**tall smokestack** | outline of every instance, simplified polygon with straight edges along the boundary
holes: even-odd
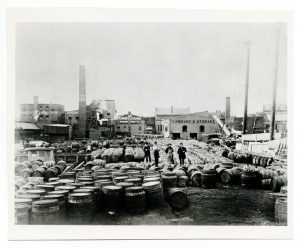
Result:
[[[79,120],[78,124],[79,128],[79,137],[84,138],[86,137],[86,92],[85,73],[85,67],[84,65],[80,65],[79,68]]]
[[[38,96],[34,96],[33,99],[33,108],[34,112],[38,111]]]
[[[230,116],[230,97],[226,97],[225,106],[225,120],[227,120]]]

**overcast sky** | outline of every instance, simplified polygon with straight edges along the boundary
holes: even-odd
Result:
[[[246,51],[244,42],[249,40],[251,44],[249,98],[248,113],[262,111],[263,104],[270,104],[272,99],[271,89],[274,78],[277,25],[273,24],[162,23],[19,23],[16,30],[16,113],[18,117],[20,103],[32,103],[34,94],[39,96],[39,103],[62,103],[67,111],[78,109],[79,88],[78,77],[78,68],[80,64],[86,65],[86,83],[87,103],[94,99],[115,99],[118,114],[126,113],[130,110],[134,114],[149,116],[154,115],[154,107],[190,107],[191,112],[225,110],[225,96],[231,96],[231,113],[242,117],[244,98],[244,86],[246,78]],[[286,30],[282,25],[280,39],[277,103],[286,103],[287,98],[286,65]]]

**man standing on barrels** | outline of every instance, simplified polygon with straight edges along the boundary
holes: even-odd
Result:
[[[153,147],[155,162],[155,166],[158,167],[159,157],[159,149],[157,145],[157,143],[155,140],[154,143]]]
[[[165,151],[167,155],[167,159],[169,164],[174,164],[173,153],[174,151],[171,145],[172,144],[168,144],[168,146]]]
[[[150,146],[149,146],[148,142],[146,142],[143,149],[145,154],[146,162],[151,162],[150,150]]]
[[[185,154],[187,150],[186,149],[183,145],[183,143],[180,143],[180,147],[179,147],[177,152],[179,157],[180,163],[180,165],[184,165],[184,161],[186,157],[186,154]]]

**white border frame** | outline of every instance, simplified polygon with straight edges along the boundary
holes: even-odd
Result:
[[[292,99],[291,95],[292,91],[291,74],[291,50],[292,46],[291,39],[292,18],[290,12],[273,11],[275,12],[260,11],[223,11],[163,9],[124,9],[76,8],[10,8],[7,13],[8,41],[7,39],[8,53],[8,109],[15,109],[14,103],[15,81],[14,71],[15,65],[15,55],[14,51],[15,37],[15,22],[126,22],[245,22],[284,22],[288,24],[287,34],[288,33],[288,97],[289,120],[288,124],[289,136],[289,148],[288,152],[289,162],[289,169],[288,174],[289,186],[288,227],[274,226],[105,226],[63,226],[22,226],[14,225],[14,211],[8,211],[8,237],[12,240],[41,240],[98,239],[288,239],[292,238],[293,216],[292,200],[293,198],[293,181],[291,177],[294,169],[293,156],[292,136],[293,132],[292,120]],[[13,209],[14,185],[14,149],[8,149],[8,168],[9,196],[8,209]],[[15,115],[10,113],[7,117],[8,135],[8,142],[7,147],[14,147],[14,125]]]

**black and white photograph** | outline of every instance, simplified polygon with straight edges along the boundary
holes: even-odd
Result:
[[[233,226],[246,227],[289,227],[289,199],[288,182],[291,165],[288,159],[289,142],[288,87],[288,39],[289,23],[285,21],[191,21],[159,20],[155,17],[152,21],[81,21],[16,21],[13,32],[14,66],[14,100],[9,111],[14,112],[13,157],[11,162],[13,195],[12,200],[13,225],[24,228],[35,226],[67,226],[132,226],[211,227]]]

